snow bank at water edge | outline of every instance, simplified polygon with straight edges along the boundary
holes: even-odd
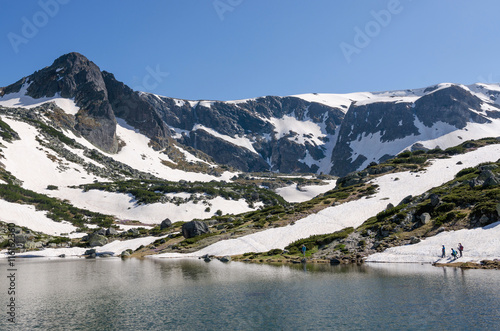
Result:
[[[148,236],[146,237],[122,241],[116,240],[103,246],[98,247],[94,247],[97,252],[112,252],[116,256],[125,250],[130,249],[134,251],[142,245],[146,246],[161,238],[165,238],[167,236],[159,237]],[[62,254],[64,254],[68,257],[75,257],[83,255],[88,248],[73,247],[71,248],[49,248],[39,251],[33,251],[16,254],[16,256],[33,256],[51,258],[57,257]],[[0,258],[7,258],[6,249],[0,253],[4,253]]]
[[[464,229],[455,231],[443,232],[433,237],[427,238],[416,244],[389,248],[383,252],[368,256],[365,262],[397,262],[432,263],[436,262],[440,263],[461,262],[479,262],[486,259],[487,260],[500,259],[500,221],[483,228],[469,229]],[[451,248],[457,249],[458,243],[462,243],[464,247],[463,257],[455,260],[451,257]],[[446,257],[441,259],[441,251],[442,245],[445,245],[446,251]]]

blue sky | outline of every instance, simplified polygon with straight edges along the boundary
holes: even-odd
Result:
[[[498,82],[500,78],[500,1],[422,0],[341,1],[325,0],[230,0],[98,1],[56,0],[22,1],[1,1],[0,20],[0,86],[5,86],[50,64],[60,55],[74,51],[82,53],[104,70],[114,73],[116,78],[133,88],[176,98],[229,100],[269,95],[287,95],[312,92],[333,93],[392,90],[423,87],[442,82],[470,84],[477,82]]]

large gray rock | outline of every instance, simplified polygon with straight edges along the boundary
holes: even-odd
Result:
[[[117,235],[118,233],[118,231],[114,228],[111,227],[106,230],[106,235],[108,236]]]
[[[168,219],[163,220],[160,225],[160,229],[163,230],[170,227],[172,224],[171,220],[167,218]]]
[[[95,234],[90,235],[88,240],[90,248],[91,247],[102,246],[108,243],[108,241],[106,237],[105,236],[94,233]]]
[[[94,249],[88,249],[90,250],[86,250],[84,254],[87,258],[96,258],[97,254],[96,256],[96,250]]]
[[[410,244],[416,244],[420,242],[421,240],[418,238],[412,236],[410,239]]]
[[[222,263],[223,262],[226,263],[231,261],[231,257],[229,256],[224,256],[219,259]]]
[[[420,216],[420,220],[422,224],[427,224],[431,219],[431,217],[429,213],[424,213]]]
[[[201,235],[202,234],[208,233],[210,232],[207,224],[202,221],[191,221],[182,225],[182,234],[186,239]]]
[[[436,194],[431,194],[429,198],[430,198],[431,205],[432,207],[436,207],[440,202],[440,199],[438,195]]]

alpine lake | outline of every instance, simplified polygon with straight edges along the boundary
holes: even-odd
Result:
[[[303,264],[293,265],[267,265],[238,262],[223,263],[216,260],[209,263],[196,259],[101,259],[15,259],[15,295],[8,295],[9,273],[6,258],[0,261],[3,315],[0,322],[0,330],[422,330],[495,330],[500,324],[500,273],[496,270],[464,270],[453,268],[443,268],[420,264],[367,264],[359,266]],[[8,306],[11,296],[15,296],[15,323],[9,321]]]

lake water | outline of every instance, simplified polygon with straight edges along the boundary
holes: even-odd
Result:
[[[0,330],[388,330],[412,330],[423,329],[444,330],[497,329],[500,324],[500,272],[495,270],[463,270],[415,264],[401,265],[373,264],[362,266],[319,266],[315,265],[273,266],[231,262],[227,264],[216,261],[206,263],[200,260],[107,259],[85,260],[18,260],[16,262],[16,325],[9,324],[6,312],[8,280],[6,276],[1,276],[2,305],[4,309],[0,323]],[[0,268],[8,276],[6,261],[1,261]]]

